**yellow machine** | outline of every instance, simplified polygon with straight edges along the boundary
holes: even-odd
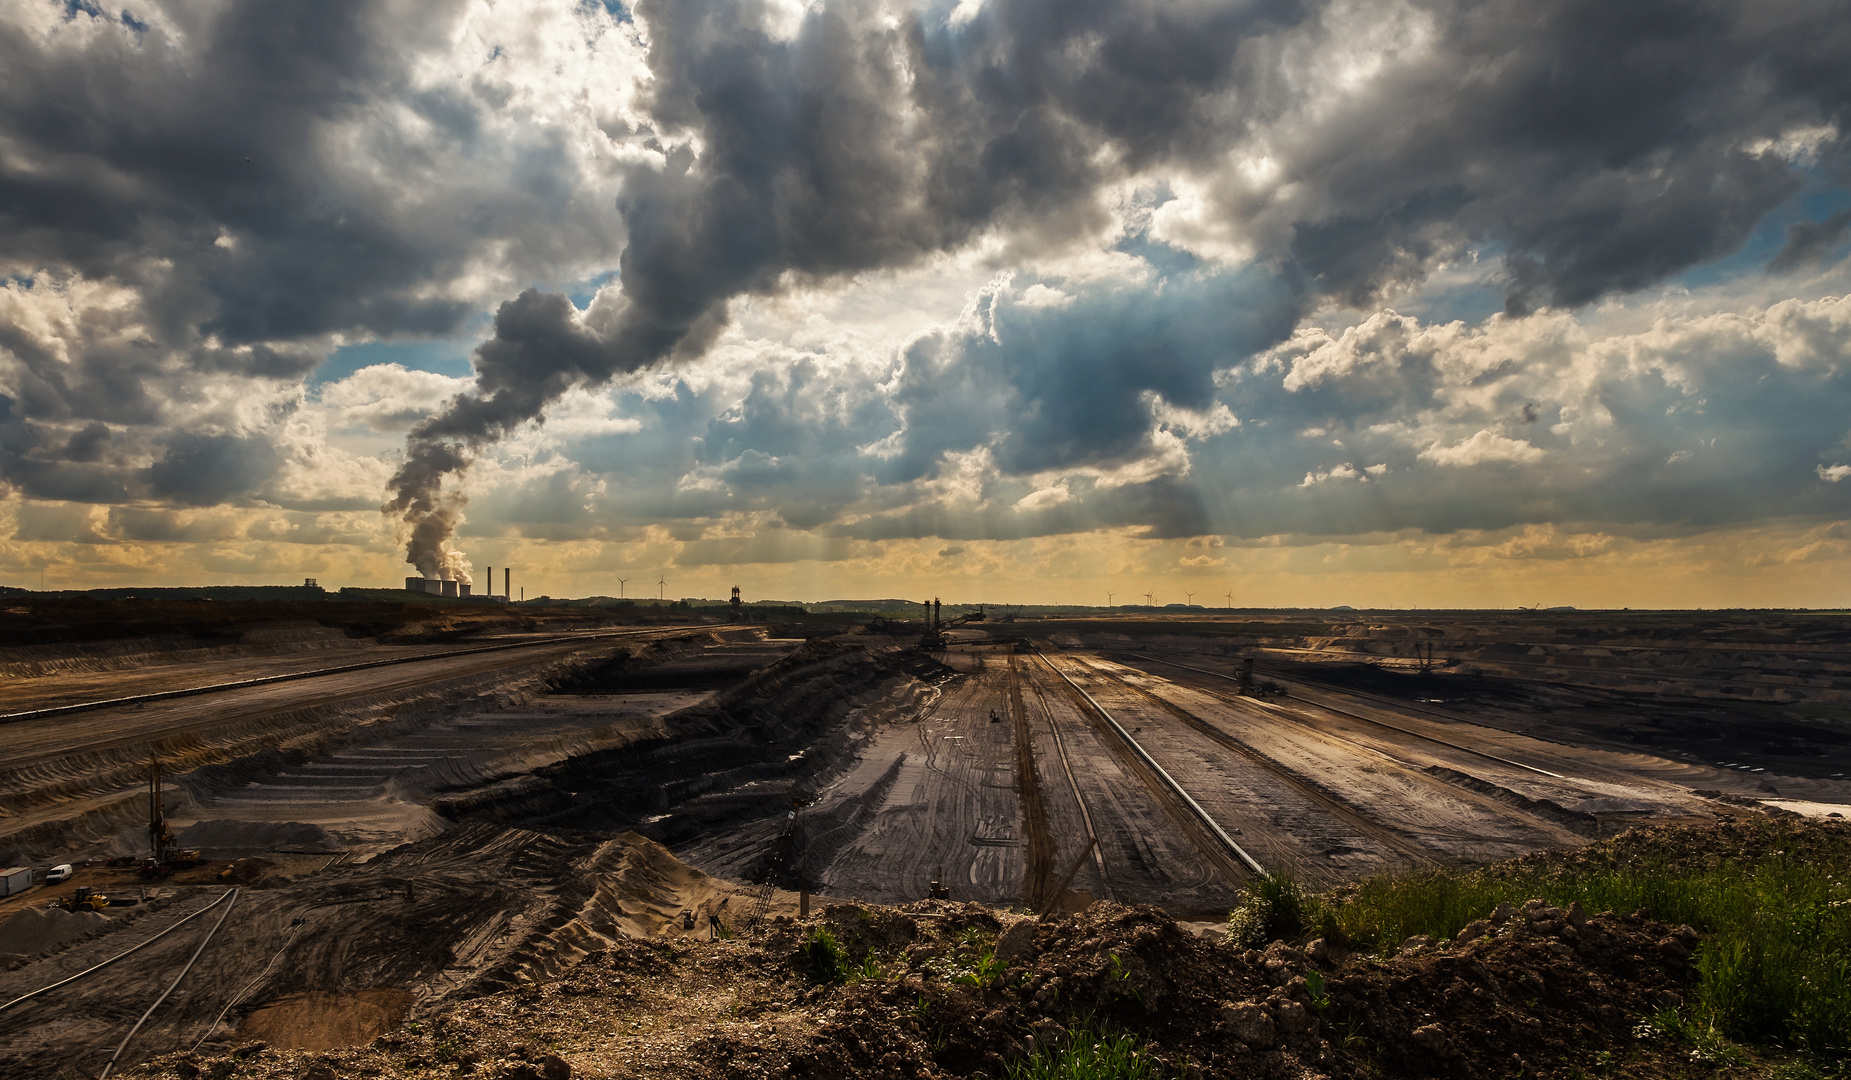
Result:
[[[91,911],[101,911],[109,906],[109,899],[107,895],[97,892],[90,887],[85,886],[77,888],[72,896],[59,899],[56,904],[68,912]]]

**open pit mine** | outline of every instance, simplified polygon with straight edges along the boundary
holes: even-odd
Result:
[[[198,601],[11,597],[0,627],[0,1076],[458,1076],[1015,1076],[1036,1051],[1093,1022],[1139,1035],[1153,1076],[1530,1075],[1523,1062],[1597,1053],[1689,981],[1690,930],[1635,915],[1531,907],[1461,942],[1349,967],[1335,944],[1299,937],[1256,949],[1228,938],[1228,917],[1266,880],[1324,892],[1376,877],[1499,864],[1728,829],[1839,829],[1851,798],[1851,616],[1776,612],[1125,612],[904,623],[847,610],[787,612],[772,625],[660,607]],[[1552,934],[1554,952],[1522,953],[1531,934]],[[1356,999],[1347,1030],[1328,1011]]]

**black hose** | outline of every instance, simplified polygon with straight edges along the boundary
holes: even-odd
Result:
[[[37,996],[76,981],[113,964],[152,944],[191,920],[209,911],[237,892],[233,889],[210,904],[188,915],[146,940],[111,958],[58,982],[33,991],[0,1005],[0,1012]]]
[[[296,919],[298,927],[275,953],[265,969],[238,991],[215,1018],[212,1024],[191,1049],[195,1052],[211,1037],[230,1010],[238,1004],[261,982],[268,976],[282,956],[295,941],[300,932],[301,919]]]
[[[186,964],[156,1001],[150,1006],[126,1035],[100,1073],[98,1080],[105,1080],[130,1041],[156,1009],[162,1004],[190,971],[209,942],[226,920],[234,907],[237,889],[233,888],[227,895],[232,898],[219,920],[201,941]]]

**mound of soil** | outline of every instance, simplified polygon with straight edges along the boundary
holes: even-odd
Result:
[[[1157,907],[1096,904],[1078,915],[1036,918],[974,904],[924,902],[898,907],[835,905],[804,921],[778,917],[741,939],[705,941],[690,937],[623,940],[589,954],[551,981],[536,981],[437,1009],[363,1047],[310,1053],[248,1045],[224,1059],[170,1054],[127,1074],[145,1077],[416,1077],[464,1075],[490,1080],[568,1080],[572,1077],[852,1078],[1000,1077],[1034,1049],[1108,1031],[1131,1035],[1166,1078],[1630,1076],[1691,1076],[1691,1057],[1661,1040],[1638,1037],[1640,1019],[1681,1003],[1691,987],[1697,932],[1632,914],[1554,908],[1538,900],[1501,909],[1451,943],[1406,942],[1394,957],[1346,956],[1320,942],[1246,950],[1186,932]],[[1583,851],[1553,854],[1558,865],[1681,850],[1693,861],[1792,849],[1843,862],[1851,848],[1851,826],[1784,821],[1638,832]]]
[[[90,911],[68,912],[58,908],[28,908],[0,924],[0,954],[28,956],[48,951],[64,941],[96,929],[108,922],[108,915]]]
[[[487,1078],[582,1076],[907,1078],[1005,1075],[1009,1061],[1078,1029],[1109,1028],[1136,1034],[1167,1077],[1509,1076],[1537,1064],[1589,1060],[1599,1051],[1637,1056],[1631,1030],[1638,1017],[1683,994],[1694,932],[1641,919],[1535,910],[1508,916],[1508,930],[1456,949],[1432,950],[1393,960],[1322,964],[1283,944],[1245,953],[1185,933],[1157,908],[1099,904],[1079,915],[1036,922],[979,906],[924,903],[897,909],[836,906],[822,916],[851,950],[876,941],[870,975],[849,985],[816,984],[805,927],[784,919],[749,941],[631,941],[592,955],[559,979],[478,999],[356,1049],[321,1053],[247,1051],[228,1076],[275,1077],[421,1076],[434,1066]],[[188,1054],[153,1061],[133,1076],[191,1077],[206,1063]],[[988,974],[982,958],[1020,922],[1014,961]],[[1328,1002],[1312,994],[1307,975],[1323,978]]]

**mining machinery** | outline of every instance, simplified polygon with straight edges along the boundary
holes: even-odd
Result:
[[[100,912],[110,905],[109,897],[87,886],[79,886],[72,895],[54,901],[54,905],[72,913],[83,911]]]
[[[140,872],[143,877],[167,877],[176,869],[194,867],[202,860],[200,850],[181,848],[167,823],[164,812],[160,763],[158,759],[151,762],[149,791],[150,809],[148,832],[150,847],[150,856],[142,865]]]

